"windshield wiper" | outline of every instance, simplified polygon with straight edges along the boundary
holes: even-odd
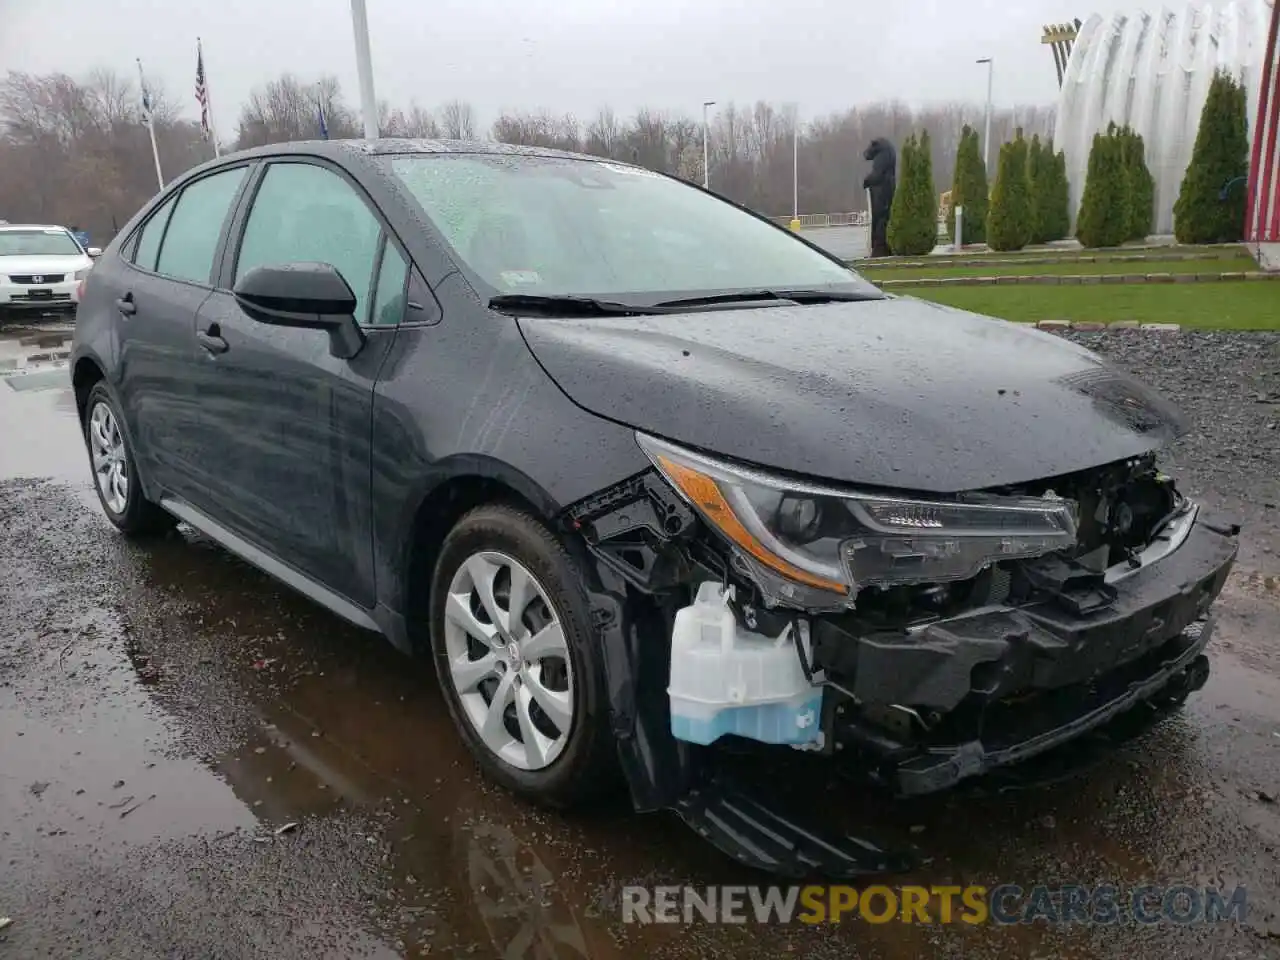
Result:
[[[492,297],[487,303],[491,309],[507,312],[529,313],[553,316],[579,316],[634,315],[660,313],[664,311],[645,306],[580,296],[562,295],[503,294]]]
[[[878,292],[846,291],[829,291],[813,289],[798,289],[786,290],[759,289],[662,301],[655,306],[673,308],[745,303],[768,303],[775,306],[794,304],[804,305],[837,302],[857,302],[883,299],[884,295]]]

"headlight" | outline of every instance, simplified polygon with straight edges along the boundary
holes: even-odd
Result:
[[[92,267],[86,267],[86,268],[76,271],[73,278],[74,280],[79,281],[86,279],[90,273]]]
[[[818,609],[851,606],[858,591],[867,586],[894,586],[968,579],[996,561],[1032,557],[1075,545],[1077,533],[1076,504],[1058,497],[1026,498],[969,494],[950,500],[922,500],[818,486],[719,461],[637,433],[638,443],[657,468],[707,522],[733,545],[735,562],[759,585],[767,600]]]

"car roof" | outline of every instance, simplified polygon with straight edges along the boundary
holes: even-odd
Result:
[[[508,144],[493,141],[393,138],[382,138],[374,140],[357,139],[296,141],[270,144],[222,155],[219,159],[224,162],[236,158],[298,154],[303,155],[329,157],[337,160],[345,157],[405,154],[441,154],[445,153],[567,158],[591,161],[609,161],[607,158],[538,146]]]

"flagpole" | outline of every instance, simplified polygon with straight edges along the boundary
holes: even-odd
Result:
[[[316,85],[317,105],[319,124],[319,132],[321,139],[328,140],[329,136],[327,125],[327,119],[324,109],[324,89],[322,81],[317,81]]]
[[[365,0],[351,0],[352,18],[364,133],[366,139],[377,139],[379,135],[377,106],[372,69],[367,16]]]
[[[207,64],[204,68],[204,81],[206,108],[208,115],[210,137],[213,143],[215,158],[220,157],[220,148],[215,124],[208,77]],[[202,45],[201,38],[197,37],[198,59],[203,65]]]
[[[155,133],[155,126],[150,99],[140,58],[137,58],[137,62],[144,110],[144,121],[148,129],[157,179],[160,191],[164,190],[164,182]]]

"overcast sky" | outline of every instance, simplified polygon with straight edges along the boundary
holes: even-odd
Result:
[[[1082,8],[1066,0],[886,0],[606,0],[367,0],[376,92],[396,105],[432,106],[455,97],[471,101],[485,126],[504,108],[574,113],[585,121],[604,103],[625,114],[642,105],[698,115],[703,100],[795,102],[808,117],[894,96],[914,104],[953,99],[984,100],[987,74],[974,58],[994,56],[996,104],[1051,103],[1057,94],[1051,51],[1038,43],[1042,25],[1102,11],[1156,9],[1156,0],[1096,0]],[[359,104],[349,0],[0,0],[0,70],[81,73],[102,65],[136,76],[135,58],[142,58],[149,80],[160,81],[193,120],[198,116],[193,94],[197,35],[202,38],[215,119],[221,138],[233,137],[238,106],[253,86],[289,70],[304,79],[335,73],[350,104]]]

